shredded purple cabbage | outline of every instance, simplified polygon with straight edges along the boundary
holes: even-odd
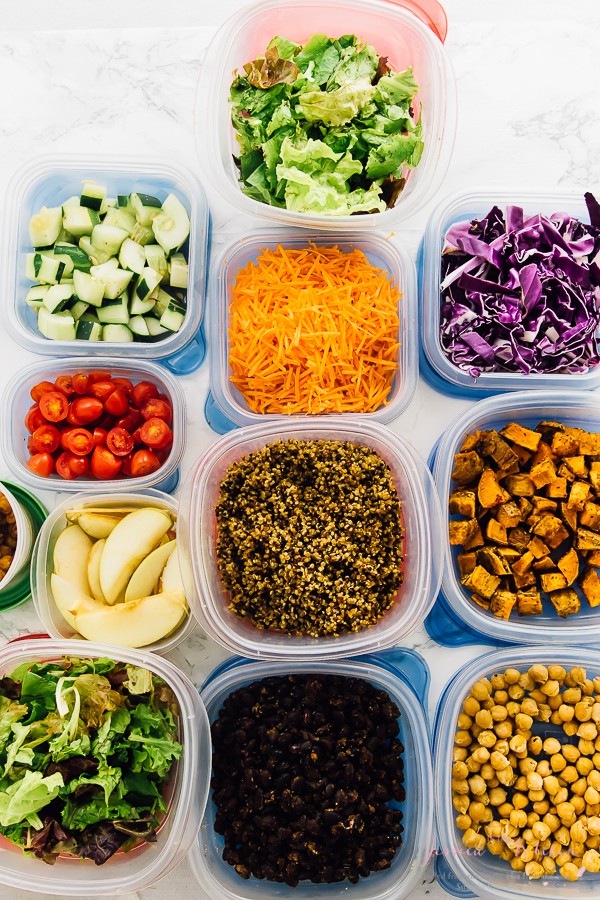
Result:
[[[538,214],[526,218],[521,207],[508,205],[505,216],[497,205],[482,219],[456,223],[447,232],[442,256],[441,311],[440,334],[442,347],[453,364],[477,378],[482,372],[541,373],[575,374],[589,371],[600,362],[599,338],[600,318],[600,205],[589,192],[585,196],[591,225],[564,213],[556,213],[548,217]]]

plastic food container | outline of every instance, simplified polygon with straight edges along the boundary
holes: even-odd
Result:
[[[32,591],[35,608],[44,628],[51,637],[61,639],[80,637],[61,615],[54,600],[51,585],[54,548],[59,535],[69,524],[64,514],[69,510],[101,507],[108,509],[125,505],[144,507],[158,507],[178,516],[178,502],[168,495],[155,490],[140,492],[116,493],[108,491],[87,492],[70,497],[57,506],[49,515],[36,540],[31,561]],[[141,648],[146,652],[167,653],[186,639],[195,627],[195,620],[190,612],[184,621],[176,630],[159,641]],[[121,648],[116,635],[115,646]],[[188,593],[188,604],[191,605]]]
[[[420,358],[421,375],[434,389],[451,396],[470,399],[480,399],[505,390],[564,389],[585,390],[600,387],[600,364],[586,373],[566,374],[522,374],[502,372],[484,372],[476,379],[453,363],[442,348],[440,338],[440,312],[441,256],[447,230],[458,222],[484,217],[496,204],[505,211],[507,204],[522,206],[526,215],[540,214],[550,215],[557,212],[567,212],[585,222],[589,222],[589,215],[582,195],[558,193],[552,194],[523,191],[509,192],[503,189],[455,193],[444,198],[435,208],[429,220],[419,251],[418,267],[421,347]]]
[[[184,749],[181,759],[175,763],[167,815],[157,833],[157,842],[145,844],[128,853],[118,853],[101,867],[90,861],[61,856],[52,868],[34,857],[25,856],[20,848],[0,837],[0,883],[14,889],[27,889],[44,895],[81,896],[114,896],[138,891],[149,887],[176,867],[186,854],[197,834],[207,801],[211,763],[211,745],[207,714],[198,693],[187,677],[173,664],[155,655],[139,650],[116,649],[112,646],[72,640],[30,639],[9,644],[0,649],[0,675],[9,674],[26,662],[57,659],[66,656],[92,658],[107,657],[150,669],[156,675],[162,677],[175,693],[180,709],[180,739]]]
[[[367,656],[360,659],[336,662],[304,661],[269,663],[251,663],[239,658],[229,659],[210,675],[200,693],[210,721],[214,722],[227,696],[235,690],[263,677],[301,673],[337,674],[361,678],[386,691],[401,710],[399,737],[405,748],[404,756],[406,800],[399,806],[403,811],[403,841],[388,870],[373,873],[356,884],[317,884],[302,882],[295,888],[254,878],[245,881],[222,859],[223,837],[214,831],[215,806],[209,801],[198,839],[189,858],[199,883],[209,896],[237,900],[269,900],[273,898],[328,898],[356,898],[362,900],[403,900],[421,880],[433,844],[433,782],[426,717],[423,710],[427,702],[429,671],[423,659],[414,651],[397,649]]]
[[[207,633],[229,650],[251,658],[304,659],[331,659],[379,650],[396,644],[420,625],[431,606],[439,588],[441,559],[435,549],[441,544],[441,515],[432,480],[422,460],[407,441],[379,424],[360,422],[341,416],[333,420],[321,417],[296,419],[285,426],[278,422],[240,429],[222,438],[194,463],[184,487],[180,510],[180,530],[185,561],[182,565],[184,581],[194,604],[192,610]],[[337,637],[293,636],[276,631],[258,629],[249,620],[238,617],[228,607],[228,599],[219,575],[216,556],[217,535],[215,510],[220,484],[229,466],[242,457],[277,441],[291,439],[348,441],[367,446],[377,452],[389,465],[402,505],[402,516],[404,531],[404,580],[393,605],[376,624],[362,631]]]
[[[445,558],[440,598],[427,621],[428,632],[439,642],[452,646],[469,643],[532,643],[541,644],[557,641],[576,644],[597,644],[600,639],[600,608],[591,608],[583,596],[581,611],[565,619],[560,618],[549,600],[543,600],[543,614],[536,616],[520,617],[513,613],[507,622],[480,608],[470,600],[470,593],[461,585],[456,557],[461,548],[450,546],[447,527],[449,519],[448,507],[454,456],[466,435],[477,430],[502,428],[511,420],[533,429],[541,420],[550,419],[587,430],[600,432],[600,406],[594,394],[569,391],[529,391],[506,394],[482,400],[456,419],[442,436],[436,449],[432,469],[445,526],[442,541]]]
[[[30,563],[34,541],[41,526],[48,513],[38,500],[18,485],[3,481],[0,485],[0,492],[4,494],[14,514],[17,528],[17,542],[12,563],[5,576],[0,583],[0,612],[19,605],[31,596],[30,581]]]
[[[399,243],[386,240],[376,235],[343,234],[327,235],[271,232],[256,232],[228,246],[215,266],[211,280],[207,313],[207,329],[210,345],[210,375],[211,393],[205,407],[206,418],[213,429],[220,433],[240,425],[250,425],[271,420],[288,420],[297,418],[278,414],[259,414],[251,411],[239,390],[230,382],[229,339],[231,293],[237,271],[251,261],[255,261],[263,249],[276,249],[279,243],[295,249],[307,247],[309,242],[322,246],[336,246],[348,253],[355,249],[362,250],[373,265],[388,272],[391,279],[401,293],[398,309],[400,322],[399,335],[400,345],[397,356],[398,367],[389,396],[388,404],[371,413],[346,415],[371,421],[388,422],[402,413],[414,395],[418,378],[416,322],[416,274],[411,258]]]
[[[204,190],[195,175],[183,168],[160,160],[105,156],[69,156],[51,155],[37,158],[22,167],[11,182],[6,206],[5,251],[3,256],[4,288],[7,299],[7,326],[14,339],[26,349],[42,355],[57,356],[79,355],[83,357],[108,356],[138,359],[159,359],[176,374],[184,374],[195,370],[202,362],[205,352],[204,340],[200,330],[204,309],[210,238],[210,217]],[[73,195],[80,195],[83,180],[93,180],[107,187],[109,196],[134,192],[150,193],[162,200],[172,191],[184,205],[190,217],[190,234],[188,256],[189,271],[186,316],[180,331],[155,343],[134,342],[130,344],[86,341],[59,341],[47,339],[38,331],[35,314],[24,302],[31,283],[25,276],[26,253],[32,252],[28,229],[30,217],[44,206],[58,206]]]
[[[0,447],[12,474],[33,489],[72,492],[97,489],[104,483],[112,490],[144,489],[155,486],[168,493],[174,491],[179,481],[179,463],[184,452],[186,420],[185,399],[180,386],[164,367],[148,362],[102,357],[96,357],[90,362],[77,357],[57,360],[46,359],[19,371],[11,380],[5,389],[2,400],[5,426],[1,430]],[[54,381],[60,375],[99,370],[109,370],[112,376],[127,378],[135,383],[144,380],[154,382],[169,399],[173,413],[173,442],[169,456],[160,468],[149,475],[137,477],[116,477],[107,481],[91,478],[65,479],[55,473],[46,478],[35,473],[26,465],[30,457],[27,447],[28,432],[25,426],[25,417],[33,402],[30,395],[30,389],[42,380]]]
[[[454,78],[448,57],[438,36],[445,37],[445,14],[438,3],[416,1],[395,3],[388,0],[349,0],[343,4],[335,0],[261,0],[237,12],[224,23],[212,41],[203,65],[196,105],[196,132],[199,151],[207,176],[224,197],[242,212],[272,219],[282,224],[336,230],[348,230],[392,227],[416,212],[434,195],[447,169],[453,146],[456,122],[456,99]],[[357,217],[299,213],[258,202],[242,193],[233,157],[238,146],[230,119],[229,91],[235,69],[242,70],[244,63],[263,55],[270,38],[279,34],[303,44],[315,33],[324,33],[331,37],[352,33],[374,46],[380,55],[388,57],[391,66],[399,71],[412,64],[420,90],[417,99],[422,108],[425,149],[419,165],[409,173],[406,185],[395,207],[382,213]]]
[[[455,812],[451,800],[451,768],[457,717],[472,685],[478,680],[511,667],[525,670],[535,663],[563,665],[567,670],[574,666],[586,667],[589,675],[600,674],[600,660],[596,650],[565,646],[561,643],[550,648],[534,647],[516,647],[487,653],[465,665],[449,682],[439,701],[435,718],[434,751],[435,800],[438,840],[436,863],[436,877],[442,888],[457,897],[479,897],[492,900],[521,900],[525,897],[535,900],[573,900],[584,897],[593,900],[600,898],[600,874],[586,873],[577,882],[568,882],[558,874],[534,880],[511,869],[510,864],[486,851],[481,854],[470,851],[462,844],[461,833],[455,824]],[[535,723],[533,732],[545,738],[552,736],[565,742],[565,734],[561,728],[550,723]]]

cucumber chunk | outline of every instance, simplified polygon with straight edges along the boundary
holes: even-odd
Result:
[[[154,312],[156,301],[150,297],[143,299],[134,294],[131,301],[130,308],[131,315],[145,315],[151,312]]]
[[[76,336],[75,321],[72,316],[64,313],[52,313],[44,307],[40,307],[38,318],[38,328],[43,335],[50,339],[68,341],[75,340]]]
[[[104,286],[104,297],[107,299],[116,299],[125,291],[131,280],[133,273],[119,268],[117,259],[112,258],[102,265],[91,267],[90,273],[95,277],[101,280]]]
[[[136,219],[139,224],[148,227],[160,211],[161,205],[160,200],[150,195],[137,193],[132,193],[130,196],[131,207],[135,214]]]
[[[73,293],[73,289],[72,285],[55,284],[48,289],[43,299],[44,306],[52,313],[56,313],[65,310],[70,303]]]
[[[106,342],[117,342],[121,343],[126,342],[133,342],[134,338],[132,331],[125,325],[117,324],[106,324],[103,329],[102,340]]]
[[[129,238],[126,238],[121,247],[119,254],[119,263],[123,269],[128,269],[137,274],[141,274],[146,266],[146,257],[143,246]]]
[[[106,196],[107,191],[105,186],[101,186],[91,181],[84,181],[80,199],[80,203],[82,207],[86,207],[99,212],[102,206],[102,202]]]
[[[108,210],[102,224],[109,225],[123,229],[130,235],[136,224],[136,220],[134,215],[124,209],[111,207]]]
[[[171,255],[169,269],[169,283],[171,287],[187,289],[188,283],[188,264],[183,254],[178,252]]]
[[[62,207],[54,208],[43,207],[40,211],[32,216],[29,223],[29,234],[31,242],[34,247],[47,247],[53,244],[57,239],[63,225]]]
[[[127,325],[130,319],[127,295],[124,295],[113,302],[105,303],[97,309],[97,316],[100,323],[105,324],[120,324]]]
[[[120,248],[124,241],[128,237],[128,233],[125,229],[101,223],[94,227],[91,237],[92,246],[113,256],[118,253]]]
[[[70,306],[69,311],[70,315],[74,318],[76,322],[86,313],[89,307],[88,304],[81,300],[77,300]]]
[[[104,284],[102,280],[92,275],[76,269],[73,274],[75,292],[79,299],[93,306],[98,307],[102,305],[104,294]]]
[[[149,315],[145,320],[148,328],[149,336],[143,340],[150,342],[154,342],[168,337],[171,332],[167,329],[163,327],[157,319]]]
[[[133,315],[129,322],[129,327],[135,336],[146,338],[150,335],[150,333],[146,318],[142,315]]]
[[[160,325],[172,332],[178,332],[184,320],[186,310],[184,306],[175,301],[171,301],[166,309],[163,313],[160,319]]]
[[[161,276],[153,269],[149,267],[145,267],[142,271],[137,280],[134,290],[134,296],[139,298],[140,300],[144,300],[157,290],[161,280]]]
[[[91,319],[85,319],[82,317],[77,321],[76,328],[76,338],[83,340],[98,341],[102,340],[102,336],[103,328],[98,322]]]
[[[93,229],[99,222],[99,215],[94,210],[78,204],[77,206],[63,206],[63,228],[76,237],[91,236]]]
[[[54,247],[54,251],[55,255],[69,257],[75,269],[79,269],[83,271],[89,271],[91,264],[90,259],[84,251],[79,247],[71,243],[61,242],[57,242]]]
[[[166,255],[163,249],[157,244],[149,244],[144,247],[145,256],[148,267],[153,268],[160,276],[162,281],[169,275],[169,267]]]
[[[152,220],[152,227],[156,240],[167,253],[180,247],[190,234],[190,221],[186,209],[174,194],[169,194],[163,203],[161,212]]]

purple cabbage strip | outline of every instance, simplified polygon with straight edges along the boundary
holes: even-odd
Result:
[[[522,207],[508,205],[505,216],[497,205],[483,218],[456,223],[448,229],[441,261],[441,302],[440,335],[442,348],[452,363],[476,379],[482,372],[543,373],[572,374],[587,372],[600,363],[600,266],[594,261],[600,251],[600,204],[587,192],[585,198],[591,225],[563,213],[525,216]]]

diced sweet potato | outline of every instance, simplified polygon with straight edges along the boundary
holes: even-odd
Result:
[[[518,503],[523,519],[528,518],[526,517],[532,513],[533,507],[532,502],[523,496],[519,498]]]
[[[533,563],[532,568],[534,570],[538,573],[546,572],[547,571],[551,571],[555,568],[555,564],[551,557],[547,556],[540,559]]]
[[[541,439],[541,434],[530,429],[513,422],[511,422],[501,430],[500,434],[505,438],[513,443],[532,451],[536,451]]]
[[[479,525],[477,519],[472,519],[467,521],[463,520],[453,520],[449,522],[449,534],[450,544],[454,546],[461,546],[468,542],[473,536],[475,531],[479,529]]]
[[[558,503],[555,501],[546,497],[537,495],[532,498],[532,504],[533,508],[536,513],[549,512],[555,512],[558,507]]]
[[[482,565],[477,565],[474,570],[461,580],[463,585],[476,594],[486,600],[491,600],[491,598],[501,582],[500,578],[490,573]]]
[[[519,550],[524,550],[528,545],[530,538],[528,532],[521,528],[514,528],[509,531],[508,536],[508,540],[509,544]]]
[[[474,551],[459,553],[457,559],[461,578],[467,575],[473,571],[476,565],[477,555]]]
[[[484,566],[487,571],[499,576],[507,576],[511,575],[511,571],[510,564],[493,548],[485,547],[477,551],[477,563]]]
[[[563,499],[567,497],[567,479],[559,476],[556,480],[547,486],[547,494],[549,498]]]
[[[594,531],[600,531],[600,505],[599,505],[591,501],[586,502],[583,510],[579,518],[579,521],[582,526],[589,528]]]
[[[554,455],[558,457],[574,456],[578,454],[579,450],[579,441],[572,436],[563,431],[564,432],[556,432],[553,436],[551,444],[551,448]]]
[[[567,585],[567,580],[561,571],[553,571],[542,573],[540,577],[541,587],[544,592],[548,593],[564,589]]]
[[[484,599],[475,594],[471,594],[471,599],[475,604],[486,611],[489,611],[490,607],[490,601]]]
[[[564,457],[564,463],[577,478],[586,478],[588,471],[584,455],[576,455],[578,456]]]
[[[560,519],[550,514],[546,514],[534,525],[533,530],[534,534],[539,535],[551,549],[554,549],[570,536]]]
[[[536,426],[535,430],[541,433],[543,441],[550,445],[552,441],[553,437],[556,432],[564,432],[564,425],[559,422],[551,420],[543,420]]]
[[[513,572],[518,575],[524,575],[531,567],[534,561],[534,555],[528,550],[523,553],[521,557],[513,563],[511,567]]]
[[[588,564],[592,566],[600,566],[600,549],[596,550],[588,551],[582,550],[580,555],[586,555]]]
[[[517,473],[519,470],[519,468],[524,468],[531,459],[532,457],[532,453],[524,448],[517,445],[514,445],[511,449],[515,454],[518,460],[518,464],[515,470]],[[514,470],[510,469],[511,470],[502,470],[508,472],[506,473],[510,473]]]
[[[591,456],[600,454],[600,434],[596,433],[589,433],[581,430],[579,441],[579,452],[586,456]]]
[[[571,487],[568,500],[568,506],[579,511],[583,510],[586,502],[588,500],[591,488],[589,483],[581,481],[575,481]]]
[[[596,570],[588,565],[579,581],[582,591],[591,608],[600,605],[600,579]]]
[[[540,537],[535,535],[529,543],[527,549],[530,551],[536,560],[542,558],[550,553],[548,546],[542,541]]]
[[[465,550],[472,550],[476,548],[480,547],[484,545],[484,539],[478,521],[476,527],[474,530],[472,537],[463,545]]]
[[[454,482],[459,485],[464,485],[469,484],[477,479],[483,473],[484,465],[482,458],[474,451],[469,452],[456,454],[454,460],[454,468],[451,476]]]
[[[589,478],[593,488],[596,492],[600,492],[600,462],[592,462],[590,466]]]
[[[474,432],[465,436],[462,443],[460,447],[460,453],[466,453],[476,449],[479,443],[482,436],[482,433],[479,429]]]
[[[497,431],[494,430],[484,433],[481,442],[481,454],[492,459],[498,468],[506,472],[512,470],[519,471],[519,459],[511,447],[500,436]]]
[[[495,544],[499,544],[503,545],[508,543],[507,536],[507,529],[494,518],[490,518],[486,524],[485,529],[485,534],[488,540]]]
[[[506,488],[512,496],[519,497],[524,497],[533,496],[536,491],[534,483],[527,474],[516,474],[507,476],[505,480]]]
[[[560,617],[565,618],[574,613],[580,612],[581,604],[578,595],[571,587],[565,589],[556,591],[550,594],[550,599]]]
[[[459,514],[471,519],[475,518],[476,510],[476,497],[475,492],[467,490],[457,490],[450,495],[449,502],[449,510],[451,514]]]
[[[533,467],[544,460],[549,459],[554,459],[551,447],[546,441],[542,439],[539,444],[535,454],[531,458],[531,466]]]
[[[506,528],[511,528],[517,526],[523,519],[522,515],[518,506],[512,499],[507,502],[500,505],[496,511],[496,519]]]
[[[540,593],[535,588],[527,591],[521,590],[517,591],[517,609],[519,616],[542,614],[542,602]]]
[[[567,502],[561,502],[560,507],[560,515],[566,525],[573,531],[577,530],[578,524],[577,511],[574,507],[569,507]]]
[[[557,476],[556,467],[551,459],[546,459],[531,468],[529,474],[537,489],[539,489],[553,482]]]
[[[496,553],[511,564],[514,561],[519,558],[521,554],[515,548],[509,547],[498,547],[494,549]]]
[[[600,534],[597,533],[585,528],[579,527],[576,534],[576,548],[582,550],[600,550]]]
[[[563,462],[557,469],[557,473],[558,477],[563,478],[569,483],[575,482],[575,476],[568,466]]]
[[[492,597],[490,607],[490,611],[496,616],[503,619],[508,620],[513,609],[517,601],[517,597],[516,593],[506,590],[498,589]]]
[[[510,495],[499,483],[495,472],[489,468],[485,468],[482,474],[477,487],[477,495],[479,502],[483,508],[488,509],[510,500]]]
[[[515,587],[519,590],[523,590],[528,588],[537,586],[537,574],[532,568],[530,570],[521,575],[517,574],[512,575]]]
[[[578,555],[575,549],[572,547],[558,560],[557,565],[559,569],[565,577],[567,586],[569,586],[573,584],[579,572],[579,560]]]

